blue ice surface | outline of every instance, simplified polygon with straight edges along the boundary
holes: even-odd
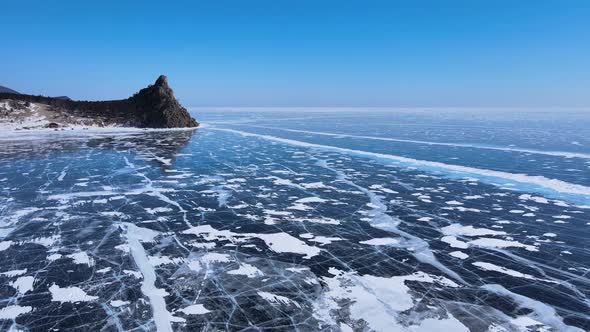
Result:
[[[590,282],[588,278],[590,223],[586,197],[571,195],[534,184],[375,157],[373,152],[467,167],[555,179],[587,188],[589,162],[586,158],[508,151],[504,147],[583,154],[590,153],[588,114],[581,112],[486,113],[480,110],[405,111],[199,110],[194,113],[204,127],[191,131],[151,131],[103,133],[68,132],[24,133],[0,139],[0,305],[3,315],[20,313],[13,319],[0,319],[0,330],[154,330],[157,325],[177,330],[220,330],[277,329],[289,331],[379,330],[377,319],[386,319],[401,330],[414,330],[426,319],[438,319],[476,331],[517,330],[514,319],[527,315],[539,322],[539,330],[568,331],[590,330]],[[55,286],[63,291],[75,286],[88,295],[85,300],[60,303],[53,298]],[[452,146],[332,136],[326,134],[379,137],[456,144]],[[397,310],[389,291],[411,300],[403,311]],[[23,295],[13,286],[20,277],[35,281]],[[204,306],[206,314],[191,315],[184,311],[191,303]],[[354,302],[376,310],[350,315]],[[279,138],[320,145],[316,147],[280,142]],[[216,129],[238,130],[259,136],[246,136]],[[331,303],[331,294],[338,294],[343,298]],[[411,278],[400,284],[391,278]],[[364,296],[347,299],[360,291]]]
[[[582,110],[511,110],[378,110],[357,110],[338,112],[321,110],[302,112],[236,110],[232,112],[201,112],[202,121],[216,127],[229,128],[246,132],[347,149],[386,154],[442,163],[531,176],[541,176],[583,186],[590,187],[590,111]],[[552,198],[565,200],[581,205],[590,205],[590,195],[564,192],[536,184],[464,172],[450,171],[444,168],[399,162],[374,157],[384,163],[416,168],[453,178],[472,177],[488,183],[504,185],[518,191],[538,193]],[[567,157],[505,150],[506,148],[536,151],[585,154],[587,158]],[[357,136],[467,145],[474,147],[433,145],[422,143],[391,141],[381,141],[377,139],[366,139]],[[343,137],[321,134],[334,134],[351,135]]]

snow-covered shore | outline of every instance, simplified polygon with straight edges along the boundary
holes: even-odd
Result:
[[[0,104],[0,140],[25,139],[43,139],[49,136],[70,137],[77,137],[89,134],[94,135],[108,135],[127,134],[158,131],[178,131],[193,130],[196,128],[140,128],[121,125],[105,125],[101,122],[87,118],[71,116],[63,117],[63,115],[50,110],[48,105],[33,103],[18,102],[18,105],[8,100],[2,100]]]

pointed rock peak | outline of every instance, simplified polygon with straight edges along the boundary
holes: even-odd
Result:
[[[164,75],[160,75],[156,81],[155,84],[155,86],[167,86],[168,84],[167,77]]]

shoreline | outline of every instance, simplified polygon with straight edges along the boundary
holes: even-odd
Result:
[[[39,128],[15,130],[6,130],[0,127],[0,141],[6,141],[20,139],[42,139],[54,136],[62,138],[66,138],[69,136],[84,136],[89,134],[98,135],[129,134],[134,134],[154,132],[166,132],[189,131],[193,131],[197,129],[205,127],[206,126],[193,127],[171,128],[149,128],[127,127],[85,127],[72,127],[56,129],[46,128]]]

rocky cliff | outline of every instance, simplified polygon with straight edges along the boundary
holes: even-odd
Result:
[[[64,98],[60,98],[9,93],[0,93],[0,100],[5,100],[38,104],[45,107],[45,114],[56,115],[51,119],[55,118],[58,125],[61,125],[60,120],[71,121],[67,118],[82,118],[86,121],[92,121],[96,124],[126,126],[145,128],[166,128],[197,127],[198,123],[176,99],[171,88],[169,87],[166,76],[161,75],[154,84],[146,87],[127,99],[104,101],[76,101]]]
[[[147,127],[164,128],[187,127],[194,127],[198,126],[197,121],[191,117],[185,108],[181,106],[174,96],[172,89],[169,87],[166,76],[162,75],[156,80],[155,84],[141,90],[129,99],[129,101],[137,112],[142,126]]]

